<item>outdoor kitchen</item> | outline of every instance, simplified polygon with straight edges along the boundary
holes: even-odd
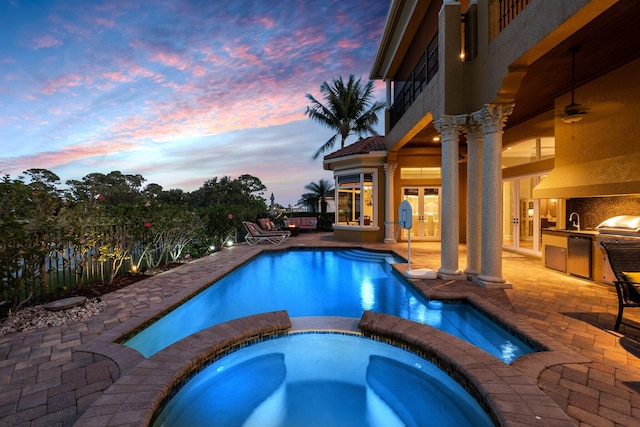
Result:
[[[560,218],[556,227],[542,228],[543,263],[546,267],[578,278],[611,285],[615,279],[606,255],[601,245],[602,242],[635,240],[640,241],[640,196],[630,195],[626,196],[596,197],[568,199],[564,201],[565,213],[564,218]]]

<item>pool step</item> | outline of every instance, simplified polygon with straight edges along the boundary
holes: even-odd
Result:
[[[335,254],[343,258],[356,261],[375,262],[385,262],[389,264],[404,263],[405,261],[394,255],[390,253],[386,252],[376,252],[364,250],[356,249],[346,250],[336,251]]]

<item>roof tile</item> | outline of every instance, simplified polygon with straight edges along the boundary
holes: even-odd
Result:
[[[365,154],[376,151],[387,151],[385,144],[385,140],[384,136],[370,136],[347,146],[325,156],[323,160],[327,160],[335,158],[358,154]]]

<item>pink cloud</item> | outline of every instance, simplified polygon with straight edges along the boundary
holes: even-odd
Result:
[[[224,49],[229,55],[232,59],[239,59],[243,61],[241,67],[246,67],[251,65],[256,66],[261,66],[262,62],[259,57],[254,54],[250,52],[251,47],[246,45],[238,45],[234,46],[228,46]]]
[[[102,72],[101,77],[109,82],[108,83],[96,84],[97,88],[104,91],[114,89],[115,85],[113,84],[124,83],[129,83],[141,78],[148,78],[156,83],[160,83],[164,81],[165,77],[161,74],[156,73],[139,65],[135,64],[130,61],[118,61],[120,64],[120,69],[111,71]]]
[[[44,48],[49,48],[53,47],[62,46],[63,42],[57,39],[50,35],[42,35],[44,36],[37,37],[32,40],[32,48],[36,50]]]
[[[271,29],[275,27],[277,23],[276,21],[269,17],[263,16],[255,20],[256,24],[260,24],[266,29]]]
[[[64,114],[64,111],[59,107],[55,107],[51,106],[53,107],[48,107],[47,110],[49,113],[55,116],[58,116]]]
[[[41,91],[41,93],[46,94],[52,94],[62,89],[66,89],[70,87],[76,87],[82,85],[83,78],[80,74],[74,73],[64,74],[56,77],[48,81],[47,82],[44,87]]]
[[[332,52],[324,51],[317,51],[319,52],[312,53],[309,57],[312,61],[317,63],[321,63],[325,61],[330,57],[331,53]]]
[[[31,154],[32,155],[0,159],[0,169],[3,173],[16,174],[33,167],[52,169],[78,161],[82,161],[96,157],[112,155],[117,152],[130,151],[135,148],[135,144],[121,143],[110,141],[100,141],[92,143],[86,143],[82,145],[62,147],[56,151],[50,151]]]
[[[149,60],[152,62],[159,62],[164,65],[172,67],[182,71],[188,68],[189,62],[178,54],[174,52],[164,51],[160,51],[149,56]]]
[[[107,79],[114,82],[128,82],[132,80],[130,76],[124,74],[123,71],[119,70],[117,71],[104,73],[103,76]]]
[[[312,44],[322,44],[326,42],[326,39],[323,33],[314,33],[313,31],[309,31],[305,29],[306,30],[299,30],[294,32],[294,37],[297,46],[304,46]]]
[[[194,76],[198,77],[202,77],[206,75],[207,71],[206,67],[205,67],[201,65],[195,65],[191,67],[191,71]]]
[[[200,89],[196,86],[191,84],[180,84],[173,82],[167,82],[162,85],[163,87],[167,87],[171,88],[175,91],[177,92],[181,92],[189,94]]]
[[[161,74],[154,72],[136,64],[131,64],[133,65],[128,66],[129,75],[136,77],[141,77],[148,78],[157,83],[159,83],[165,80],[165,76]]]
[[[362,43],[357,41],[358,40],[350,39],[342,39],[337,42],[337,46],[340,48],[349,49],[354,49],[362,47]]]

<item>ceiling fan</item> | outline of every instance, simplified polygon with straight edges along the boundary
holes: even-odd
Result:
[[[579,121],[583,118],[586,113],[585,109],[583,109],[581,105],[575,102],[574,96],[575,84],[575,57],[576,53],[579,49],[579,46],[575,46],[570,49],[572,57],[571,82],[571,103],[564,107],[564,114],[560,118],[564,123],[571,124],[575,123]]]

